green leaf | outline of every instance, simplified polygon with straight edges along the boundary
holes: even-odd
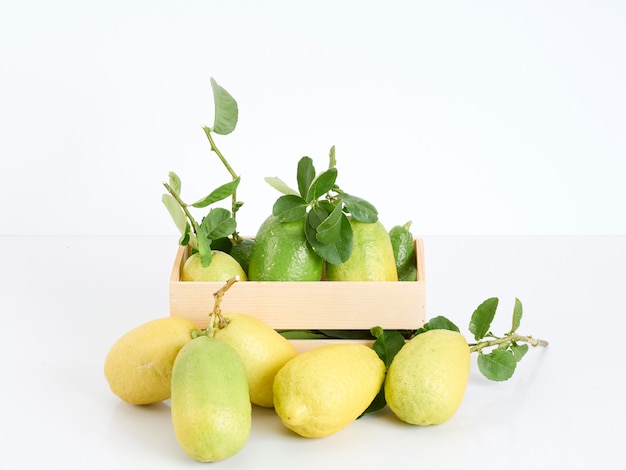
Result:
[[[195,236],[193,236],[191,232],[191,228],[189,223],[187,223],[186,226],[184,233],[182,233],[179,239],[179,245],[181,246],[185,246],[189,245],[193,248],[197,249],[197,242],[195,238]]]
[[[416,255],[413,236],[409,229],[411,224],[410,220],[404,226],[396,225],[389,230],[390,241],[391,241],[399,281],[416,281],[417,277]]]
[[[206,267],[210,265],[212,258],[211,250],[213,241],[223,237],[226,237],[235,232],[236,228],[236,221],[231,216],[228,210],[221,208],[210,209],[210,212],[203,218],[198,230],[197,242],[202,266]]]
[[[510,346],[510,349],[517,362],[519,362],[527,352],[529,348],[528,344],[517,344],[515,343]]]
[[[521,301],[517,298],[515,298],[515,302],[513,311],[512,326],[510,333],[511,334],[515,332],[519,328],[521,321],[523,310]]]
[[[316,173],[313,162],[311,158],[305,156],[300,159],[298,163],[297,170],[297,181],[299,193],[301,197],[306,199],[308,190],[316,175]]]
[[[332,145],[329,151],[329,168],[332,168],[336,166],[336,158],[335,151],[335,147],[336,146]]]
[[[337,202],[331,202],[327,200],[323,199],[318,201],[312,206],[314,207],[318,207],[324,210],[328,216],[337,206]]]
[[[280,222],[287,222],[296,220],[306,215],[307,204],[300,196],[292,195],[285,195],[278,198],[275,202],[272,209],[272,213]]]
[[[233,243],[229,236],[226,236],[218,238],[212,240],[210,245],[212,250],[216,250],[221,251],[225,253],[230,253],[231,249],[232,249]]]
[[[355,339],[359,340],[364,339],[372,339],[373,336],[369,330],[353,330],[324,329],[318,331],[324,334],[327,338],[340,339]]]
[[[337,205],[333,211],[328,216],[328,217],[319,224],[316,229],[316,237],[319,242],[325,244],[331,244],[336,242],[341,237],[341,233],[342,210],[340,205]]]
[[[437,316],[432,318],[427,322],[423,326],[423,327],[416,330],[415,335],[417,335],[433,329],[444,329],[453,331],[460,332],[459,328],[450,320],[443,316]]]
[[[403,335],[397,331],[393,330],[383,330],[380,332],[377,328],[373,328],[370,332],[378,334],[377,338],[372,346],[374,350],[385,364],[386,367],[389,367],[395,356],[405,344],[405,339]]]
[[[503,350],[497,349],[487,354],[480,352],[477,359],[477,363],[480,371],[484,376],[490,380],[497,381],[506,381],[512,376],[515,370],[517,362],[512,352],[508,350]]]
[[[377,338],[383,334],[384,333],[384,329],[383,328],[379,326],[375,326],[370,329],[370,332],[373,337]]]
[[[334,186],[338,173],[336,168],[331,168],[321,173],[313,180],[308,188],[305,199],[308,202],[318,198],[331,190]]]
[[[162,195],[162,201],[168,211],[180,233],[185,234],[188,224],[186,215],[177,200],[170,194],[167,193]]]
[[[278,329],[277,332],[288,339],[350,339],[363,340],[361,339],[369,340],[373,338],[373,337],[369,330],[304,330],[292,329]]]
[[[199,228],[198,238],[213,240],[231,235],[236,229],[236,221],[232,218],[230,213],[228,210],[221,208],[214,208],[203,218]]]
[[[173,172],[169,172],[169,179],[168,184],[177,195],[180,195],[182,183],[179,177],[176,173],[172,171]]]
[[[352,251],[353,243],[353,235],[351,226],[349,221],[345,214],[341,214],[340,236],[335,242],[328,244],[321,243],[317,238],[317,227],[328,217],[329,213],[316,203],[308,213],[305,228],[305,235],[307,240],[315,252],[326,261],[333,264],[339,264],[348,260]]]
[[[339,197],[343,202],[347,211],[359,222],[368,223],[375,223],[378,219],[378,211],[371,203],[361,198],[344,193],[340,193]]]
[[[201,263],[202,267],[208,267],[212,260],[212,253],[210,244],[212,240],[203,236],[199,236],[197,241],[198,243],[198,251],[200,255]]]
[[[193,207],[198,208],[203,208],[207,206],[231,196],[236,190],[238,186],[240,181],[240,177],[238,177],[233,180],[220,186],[214,190],[208,195],[192,204]]]
[[[359,418],[366,414],[377,412],[386,406],[386,399],[384,391],[384,385],[383,385],[376,396],[372,402]]]
[[[314,330],[275,330],[280,334],[287,339],[324,339],[329,338],[324,334]]]
[[[477,341],[485,337],[485,336],[489,331],[491,324],[495,315],[498,304],[498,298],[493,297],[486,300],[478,306],[476,310],[472,314],[469,326],[469,330]]]
[[[230,133],[235,129],[238,119],[238,108],[237,103],[233,97],[211,77],[210,80],[213,92],[215,108],[214,123],[211,130],[217,134],[226,135]]]
[[[280,192],[285,195],[290,195],[299,196],[299,193],[290,187],[278,177],[267,177],[263,179],[272,187]]]

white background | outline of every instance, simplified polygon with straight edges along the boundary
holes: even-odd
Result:
[[[296,164],[302,155],[312,156],[318,169],[326,167],[329,146],[336,145],[340,187],[377,205],[382,221],[389,226],[413,220],[413,234],[625,234],[626,104],[626,3],[619,1],[324,1],[86,1],[0,0],[0,167],[2,198],[0,234],[173,235],[177,231],[159,200],[170,169],[182,176],[184,198],[192,202],[230,178],[210,149],[200,126],[213,124],[213,105],[209,77],[214,77],[239,102],[240,118],[236,131],[216,141],[242,179],[239,196],[245,204],[238,216],[241,233],[253,235],[278,195],[262,178],[276,175],[294,184]]]

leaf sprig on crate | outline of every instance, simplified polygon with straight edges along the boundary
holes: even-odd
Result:
[[[244,203],[237,199],[236,193],[240,178],[233,169],[216,145],[212,134],[227,135],[234,131],[238,120],[238,106],[234,98],[211,77],[211,82],[215,108],[213,126],[203,126],[203,130],[210,144],[212,150],[218,157],[230,175],[232,180],[219,186],[207,195],[192,203],[185,203],[181,196],[182,183],[180,178],[174,171],[170,172],[168,181],[163,183],[167,191],[162,197],[162,201],[182,235],[178,243],[183,246],[189,245],[192,249],[200,253],[202,265],[206,267],[211,263],[212,256],[211,249],[214,244],[231,236],[234,242],[240,241],[240,237],[237,231],[236,214]],[[230,210],[222,208],[210,208],[208,213],[198,222],[190,210],[206,208],[229,197],[232,199]]]
[[[278,177],[266,177],[264,181],[283,194],[275,202],[272,209],[273,215],[282,222],[289,222],[305,217],[305,237],[312,249],[327,262],[337,264],[347,261],[351,254],[353,243],[352,228],[348,218],[348,214],[361,223],[375,223],[378,219],[378,211],[371,203],[359,197],[346,193],[336,184],[338,173],[336,166],[335,149],[333,145],[329,153],[329,167],[325,170],[316,173],[313,161],[310,157],[304,156],[299,160],[297,168],[297,190],[292,188]]]

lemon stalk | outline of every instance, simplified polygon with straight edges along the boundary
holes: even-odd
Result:
[[[166,181],[162,183],[168,192],[178,203],[182,209],[185,215],[190,222],[192,226],[193,232],[195,237],[197,237],[199,227],[196,221],[190,212],[187,204],[183,202],[179,195],[177,193]],[[193,248],[197,248],[197,242],[192,244],[191,244]]]
[[[549,345],[548,341],[534,338],[528,334],[527,336],[515,333],[491,340],[483,341],[470,345],[470,352],[478,352],[483,349],[495,346],[514,344],[522,342],[523,343],[527,343],[534,347],[541,346],[545,347]]]
[[[222,315],[221,308],[221,302],[223,297],[226,292],[238,279],[237,276],[228,280],[218,291],[214,292],[214,304],[213,309],[209,316],[210,318],[209,322],[204,334],[209,337],[214,337],[216,329],[220,329],[226,326],[228,320]]]
[[[234,181],[238,176],[216,145],[212,137],[210,128],[206,126],[203,126],[203,129],[209,141],[211,149],[216,154],[223,164],[231,176]],[[237,203],[236,190],[232,192],[231,202],[231,211],[233,219],[236,220],[236,213],[239,208],[239,204]],[[233,234],[233,241],[238,244],[242,239],[237,230]]]

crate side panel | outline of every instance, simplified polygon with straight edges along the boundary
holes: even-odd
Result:
[[[368,329],[375,326],[391,329],[413,329],[421,327],[425,321],[425,275],[422,239],[415,239],[415,243],[418,277],[416,282],[262,282],[248,281],[234,284],[222,299],[222,311],[244,313],[258,317],[277,329]],[[214,301],[214,293],[223,286],[223,282],[180,282],[180,268],[189,254],[189,247],[179,247],[170,278],[170,315],[190,318],[201,327],[206,326]]]
[[[222,311],[249,314],[264,320],[274,328],[297,329],[368,329],[374,326],[399,329],[413,329],[423,326],[425,306],[423,302],[424,288],[423,283],[376,283],[366,282],[338,283],[332,282],[287,282],[275,283],[247,281],[233,285],[222,299]],[[201,326],[205,326],[214,304],[213,293],[222,287],[223,283],[193,283],[178,282],[170,284],[171,314],[191,319]]]

